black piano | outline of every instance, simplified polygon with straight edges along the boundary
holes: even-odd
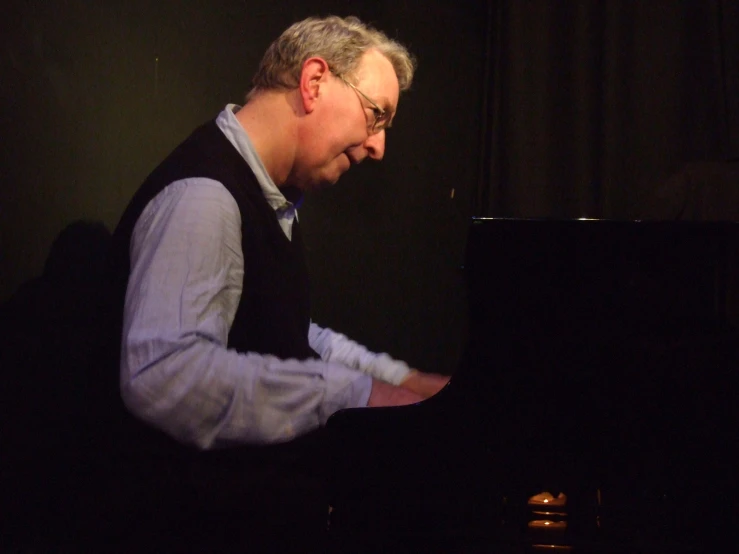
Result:
[[[331,454],[329,548],[331,552],[516,552],[645,553],[722,552],[736,525],[737,431],[737,317],[739,228],[735,223],[633,221],[474,219],[471,223],[464,266],[468,290],[469,324],[467,350],[448,386],[431,399],[409,407],[345,410],[332,415],[327,426]]]

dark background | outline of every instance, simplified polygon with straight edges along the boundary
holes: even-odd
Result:
[[[112,0],[100,3],[55,0],[15,2],[6,7],[0,28],[0,129],[0,302],[8,298],[26,281],[41,274],[54,238],[69,224],[80,219],[100,221],[112,231],[132,193],[156,164],[197,125],[215,116],[229,102],[241,102],[264,49],[289,24],[310,15],[355,14],[409,46],[420,62],[412,90],[403,96],[382,164],[365,164],[346,175],[337,187],[307,198],[301,213],[314,285],[314,320],[426,370],[450,373],[459,359],[466,317],[461,268],[469,216],[630,218],[646,216],[678,218],[691,211],[685,206],[706,187],[706,173],[720,182],[721,202],[708,216],[733,219],[735,168],[729,161],[739,157],[739,9],[730,1],[442,1],[379,0],[373,1],[174,1]]]

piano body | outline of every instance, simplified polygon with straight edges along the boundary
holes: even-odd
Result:
[[[735,519],[737,430],[736,323],[739,229],[734,223],[633,221],[474,219],[471,223],[464,268],[468,289],[469,321],[467,349],[447,388],[418,405],[394,408],[345,410],[334,414],[327,425],[331,469],[329,539],[332,552],[713,552],[731,534]]]

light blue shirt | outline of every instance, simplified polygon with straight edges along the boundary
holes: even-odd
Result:
[[[148,204],[135,224],[130,247],[131,269],[125,303],[120,380],[123,400],[133,414],[182,442],[206,449],[241,443],[257,444],[286,441],[323,425],[331,414],[342,408],[367,406],[372,378],[398,385],[409,373],[409,366],[386,355],[373,353],[345,336],[311,322],[308,343],[321,356],[321,360],[283,360],[273,356],[239,352],[227,348],[228,334],[241,297],[244,266],[249,263],[248,252],[242,252],[240,212],[234,199],[222,184],[211,179],[193,177],[171,183]],[[228,105],[217,119],[217,125],[252,168],[288,239],[297,211],[280,192],[266,172],[249,139],[233,114],[237,106]]]

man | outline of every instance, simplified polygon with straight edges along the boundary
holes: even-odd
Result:
[[[130,413],[182,443],[206,450],[232,445],[286,442],[322,426],[333,412],[348,407],[401,405],[417,402],[438,392],[449,378],[418,372],[384,354],[374,354],[344,336],[310,321],[307,277],[296,210],[304,192],[332,185],[355,163],[383,159],[386,133],[396,113],[400,92],[410,87],[415,65],[406,48],[354,18],[329,17],[324,19],[309,18],[290,27],[270,46],[263,59],[244,107],[228,105],[215,121],[200,127],[149,176],[129,205],[115,233],[114,257],[119,261],[118,277],[125,290],[120,368],[121,394]]]

